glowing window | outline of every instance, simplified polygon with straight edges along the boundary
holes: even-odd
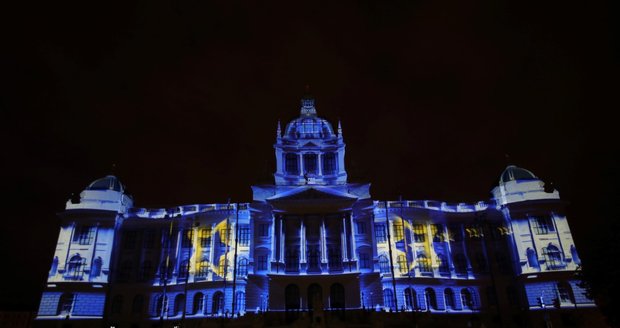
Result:
[[[189,260],[185,259],[187,260],[184,260],[180,263],[179,268],[178,278],[181,279],[187,279],[189,271]]]
[[[417,257],[418,267],[421,273],[430,273],[432,272],[432,268],[430,259],[427,258],[425,254],[418,254]]]
[[[557,247],[553,245],[549,245],[549,246],[543,249],[543,255],[545,259],[546,266],[548,270],[555,270],[563,268],[564,264],[562,260],[562,253]]]
[[[441,274],[449,274],[450,272],[449,263],[447,258],[444,254],[440,253],[438,253],[436,259],[439,265],[438,269]]]
[[[82,245],[87,245],[91,244],[94,238],[95,231],[95,227],[93,226],[78,226],[73,237],[73,242]]]
[[[397,241],[402,241],[404,238],[403,226],[402,223],[398,222],[394,222],[393,224],[394,234],[394,241],[399,242]]]
[[[65,275],[65,279],[76,280],[81,280],[83,279],[85,264],[86,266],[86,259],[81,257],[78,255],[74,255],[70,260],[67,265],[67,271]]]
[[[406,255],[398,255],[397,260],[399,266],[399,270],[401,274],[406,274],[408,271],[408,262],[405,256]]]
[[[424,225],[420,224],[415,224],[413,225],[414,241],[417,242],[425,242],[426,238],[426,234]]]
[[[204,228],[200,230],[200,236],[199,234],[200,243],[201,247],[209,247],[211,243],[212,230],[211,227],[207,227],[209,228]]]
[[[238,291],[236,294],[235,299],[236,297],[235,313],[236,311],[238,315],[240,311],[241,312],[245,311],[245,294],[244,292]]]
[[[248,225],[241,225],[239,229],[239,244],[242,246],[249,246],[250,242],[250,229]]]
[[[539,217],[534,217],[530,220],[532,227],[533,231],[538,235],[545,234],[549,234],[555,232],[555,230],[552,217],[548,216],[537,216]]]
[[[386,274],[390,273],[391,271],[390,264],[388,258],[385,256],[381,255],[379,258],[379,262],[380,272]]]
[[[239,277],[243,277],[247,275],[248,267],[247,269],[248,264],[248,260],[244,258],[242,258],[238,261],[237,272],[237,276]]]
[[[375,233],[376,241],[379,243],[385,243],[386,241],[386,236],[385,225],[383,224],[375,224]]]
[[[431,232],[433,236],[433,242],[444,242],[445,240],[444,229],[443,225],[439,224],[435,224],[431,225]]]
[[[208,273],[209,263],[208,261],[199,261],[198,264],[196,274],[196,276],[202,278],[206,277]]]

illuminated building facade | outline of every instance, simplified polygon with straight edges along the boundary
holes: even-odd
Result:
[[[554,305],[559,308],[585,308],[594,306],[573,276],[580,262],[558,191],[545,189],[544,183],[528,170],[509,165],[502,173],[490,199],[471,204],[449,204],[438,201],[379,201],[371,199],[369,183],[348,183],[345,167],[345,147],[341,125],[335,130],[329,122],[318,117],[312,97],[302,99],[300,116],[287,124],[283,131],[278,123],[274,148],[277,161],[274,185],[253,185],[253,200],[249,203],[183,205],[171,208],[149,209],[136,207],[117,177],[108,176],[91,183],[76,199],[67,201],[56,249],[37,317],[39,323],[53,323],[59,320],[72,320],[77,323],[105,319],[108,323],[143,325],[156,321],[193,320],[260,312],[284,312],[369,309],[376,311],[418,311],[472,314],[490,312],[505,317]]]

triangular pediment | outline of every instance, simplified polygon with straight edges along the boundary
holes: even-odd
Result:
[[[286,191],[275,195],[266,200],[271,202],[276,201],[284,201],[307,200],[349,200],[354,201],[358,199],[357,196],[336,190],[328,187],[318,186],[308,187],[304,186]]]
[[[312,143],[311,141],[306,143],[302,146],[305,147],[318,147],[318,145],[316,145],[313,141]]]

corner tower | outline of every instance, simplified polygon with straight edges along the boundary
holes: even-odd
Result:
[[[323,185],[346,184],[347,180],[347,175],[344,164],[345,146],[342,135],[342,129],[339,122],[337,133],[335,133],[333,127],[328,121],[317,116],[314,98],[308,94],[301,99],[300,116],[287,124],[283,134],[278,122],[276,143],[274,144],[277,166],[274,176],[276,185],[301,185],[310,184]]]

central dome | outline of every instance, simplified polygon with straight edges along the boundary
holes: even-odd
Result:
[[[309,96],[305,96],[301,101],[300,117],[293,120],[287,124],[283,137],[290,139],[327,139],[336,137],[332,126],[328,121],[317,116],[316,109],[314,105],[314,99]]]

